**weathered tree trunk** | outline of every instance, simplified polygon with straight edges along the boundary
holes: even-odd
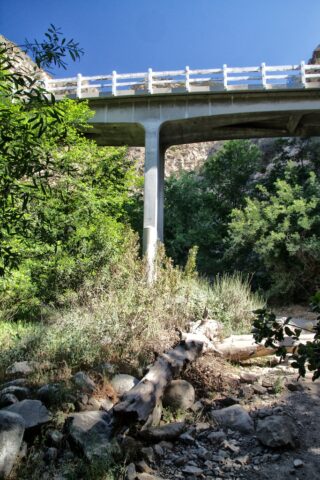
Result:
[[[218,339],[219,331],[214,324],[210,324],[212,328],[208,330],[209,322],[201,322],[189,333],[181,333],[181,341],[176,347],[161,355],[140,382],[123,396],[122,401],[114,406],[113,412],[119,423],[126,424],[133,422],[142,422],[146,425],[150,424],[154,410],[161,400],[166,387],[173,378],[179,375],[184,367],[206,351],[213,352],[218,356],[230,360],[236,361],[275,354],[275,350],[255,343],[252,335],[235,335],[222,340]],[[287,337],[283,343],[290,353],[296,345],[291,337]],[[298,343],[304,343],[313,339],[313,334],[302,335]]]
[[[182,340],[176,347],[161,355],[140,382],[128,392],[124,396],[121,402],[114,406],[114,413],[118,420],[124,423],[137,422],[147,422],[150,416],[161,399],[167,385],[172,379],[178,375],[187,364],[192,362],[202,353],[204,345],[203,341],[186,341]]]
[[[276,351],[275,349],[267,348],[263,345],[255,343],[252,335],[235,335],[225,339],[219,343],[214,344],[214,348],[218,355],[228,360],[239,361],[264,356],[273,355]],[[315,335],[311,334],[302,334],[300,337],[299,342],[294,342],[291,337],[286,337],[280,346],[285,346],[288,353],[292,352],[298,343],[306,343],[308,341],[312,341]]]

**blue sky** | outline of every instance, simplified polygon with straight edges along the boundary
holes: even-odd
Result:
[[[26,37],[30,40],[34,38],[41,39],[50,22],[62,29],[66,37],[78,40],[86,53],[80,62],[68,64],[67,75],[79,72],[85,75],[105,74],[115,70],[122,72],[146,71],[148,67],[158,70],[180,69],[188,65],[192,68],[210,68],[219,67],[224,63],[233,66],[244,66],[257,65],[264,61],[268,64],[290,64],[309,59],[312,51],[320,42],[320,0],[96,0],[0,0],[0,33],[20,45]],[[55,72],[57,76],[66,76],[66,71]]]

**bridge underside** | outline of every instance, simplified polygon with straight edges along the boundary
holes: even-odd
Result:
[[[95,110],[95,115],[91,122],[92,128],[85,134],[90,138],[94,139],[99,145],[114,146],[126,145],[131,146],[145,146],[144,226],[144,251],[148,259],[150,280],[153,278],[153,267],[157,241],[163,241],[164,150],[172,145],[219,140],[274,137],[299,137],[320,136],[320,90],[295,90],[252,92],[227,92],[205,94],[161,95],[90,99],[89,105]]]
[[[320,131],[320,113],[311,113],[298,111],[294,112],[288,112],[261,114],[262,113],[242,114],[236,116],[230,115],[215,117],[197,117],[186,119],[167,121],[162,124],[160,130],[161,143],[167,147],[174,145],[219,140],[278,137],[289,137],[293,136],[302,137],[318,136]],[[145,130],[142,124],[136,123],[95,123],[92,129],[86,133],[87,137],[93,139],[101,146],[145,146]]]

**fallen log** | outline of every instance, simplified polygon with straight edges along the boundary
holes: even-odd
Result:
[[[236,361],[249,360],[247,359],[271,355],[275,354],[277,350],[260,344],[256,344],[252,336],[253,335],[234,335],[225,339],[219,343],[214,344],[214,351],[221,357],[227,360]],[[299,342],[295,342],[291,337],[286,337],[284,341],[278,346],[284,346],[288,353],[292,353],[299,343],[305,343],[314,339],[314,334],[302,334],[299,339]],[[209,346],[207,350],[211,350]]]
[[[184,367],[195,360],[203,351],[204,347],[204,343],[203,339],[193,339],[189,340],[182,340],[176,347],[161,355],[140,382],[123,396],[122,401],[114,406],[114,414],[118,421],[127,424],[133,422],[142,422],[149,424],[154,410],[161,400],[165,389],[168,383],[175,377],[179,375]]]
[[[212,352],[216,355],[228,360],[240,361],[263,356],[273,355],[277,350],[256,344],[252,335],[234,335],[223,340],[220,339],[221,331],[217,322],[204,319],[193,326],[190,333],[181,333],[181,341],[176,347],[161,355],[138,384],[125,394],[119,403],[114,406],[113,412],[118,422],[127,425],[134,422],[141,422],[146,427],[152,423],[153,415],[160,403],[166,387],[172,379],[178,376],[186,365],[194,361],[202,354],[206,352]],[[291,337],[286,337],[282,345],[286,347],[288,352],[292,352],[297,345]],[[305,343],[313,340],[313,334],[304,334],[299,338],[299,343]]]

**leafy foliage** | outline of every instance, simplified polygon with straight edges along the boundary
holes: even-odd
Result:
[[[86,103],[67,100],[57,103],[48,95],[36,74],[29,76],[12,55],[11,47],[3,45],[0,54],[1,71],[0,76],[0,248],[0,293],[2,314],[9,318],[28,318],[38,316],[48,305],[68,302],[76,295],[75,291],[85,280],[89,282],[101,268],[122,251],[127,231],[124,206],[129,202],[129,193],[135,179],[131,166],[125,158],[125,149],[113,149],[99,148],[80,133],[89,127],[87,123],[92,114]],[[51,27],[47,35],[49,43],[36,43],[36,51],[40,55],[37,60],[39,64],[55,63],[60,65],[67,52],[78,52],[78,45],[71,41],[60,40],[58,31]]]
[[[72,39],[68,40],[64,37],[60,29],[51,24],[46,33],[45,34],[45,38],[40,42],[36,39],[32,42],[26,39],[24,47],[33,57],[38,66],[46,69],[50,69],[54,65],[60,68],[66,69],[67,64],[65,58],[68,54],[74,62],[84,53],[79,44]]]
[[[264,346],[276,349],[276,354],[281,358],[285,358],[287,354],[286,348],[283,344],[286,335],[290,337],[296,344],[292,357],[293,361],[291,364],[292,367],[297,369],[300,376],[305,377],[307,370],[313,371],[313,381],[320,377],[320,315],[318,318],[318,322],[314,329],[314,338],[312,342],[298,343],[301,333],[301,329],[294,327],[290,324],[290,317],[283,323],[276,320],[276,316],[272,312],[262,309],[255,312],[257,316],[253,323],[254,330],[253,331],[256,342],[260,343],[265,339]],[[318,305],[316,310],[319,311]]]
[[[199,172],[192,172],[170,177],[166,183],[165,200],[165,237],[168,254],[179,264],[185,263],[189,249],[194,245],[199,246],[198,265],[200,271],[212,275],[222,270],[227,265],[222,261],[226,247],[225,240],[227,233],[228,220],[232,209],[242,205],[244,200],[244,195],[252,190],[254,181],[252,176],[258,167],[260,156],[259,148],[249,141],[231,141],[225,143],[222,149],[213,156],[209,158]]]
[[[313,169],[309,162],[305,167],[301,162],[297,163],[291,159],[287,161],[282,171],[282,178],[278,178],[270,185],[259,185],[254,198],[247,198],[245,208],[233,210],[230,225],[231,249],[233,254],[244,246],[256,253],[271,278],[270,296],[277,297],[285,295],[287,299],[294,296],[301,299],[307,298],[319,286],[320,278],[320,180],[317,169]]]

